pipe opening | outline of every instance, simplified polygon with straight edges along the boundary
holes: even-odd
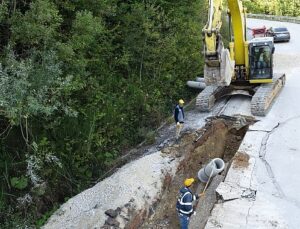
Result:
[[[214,161],[214,162],[216,169],[221,170],[223,170],[225,166],[225,164],[223,160],[218,158],[217,157]]]

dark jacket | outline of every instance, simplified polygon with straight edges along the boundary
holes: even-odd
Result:
[[[184,121],[184,112],[183,107],[181,107],[177,104],[174,111],[174,118],[176,123],[178,122],[183,123]]]
[[[182,214],[187,215],[189,216],[193,214],[193,201],[197,199],[196,198],[193,194],[189,188],[185,187],[184,187],[180,189],[179,196],[177,200],[176,207],[177,211]]]

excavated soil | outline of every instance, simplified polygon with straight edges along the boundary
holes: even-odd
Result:
[[[179,189],[182,187],[184,179],[191,177],[196,178],[199,170],[213,158],[222,158],[227,165],[230,163],[238,148],[248,128],[248,125],[241,126],[237,129],[232,128],[233,124],[236,120],[227,120],[223,118],[213,118],[206,123],[205,127],[193,133],[185,134],[180,140],[179,144],[168,147],[163,149],[162,152],[166,154],[172,154],[176,157],[182,157],[182,159],[175,176],[173,179],[167,175],[164,181],[164,190],[161,197],[150,209],[149,214],[143,224],[140,228],[148,229],[151,228],[179,228],[179,222],[175,207]],[[193,187],[195,192],[200,183],[197,178],[197,183]]]
[[[247,168],[249,165],[249,158],[250,158],[248,154],[244,153],[238,153],[234,156],[235,162],[233,165],[234,168]]]

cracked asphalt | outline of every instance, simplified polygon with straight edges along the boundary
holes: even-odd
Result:
[[[274,72],[281,72],[286,74],[287,78],[285,86],[273,105],[267,116],[262,118],[256,117],[260,120],[250,127],[238,151],[249,155],[249,166],[242,169],[231,167],[224,182],[217,189],[217,193],[224,198],[223,202],[216,204],[205,228],[290,228],[294,229],[299,228],[300,222],[300,197],[299,193],[300,185],[300,110],[298,99],[300,96],[300,83],[299,79],[300,69],[300,44],[297,39],[300,35],[300,25],[296,24],[287,23],[254,19],[248,19],[248,27],[257,27],[265,25],[267,27],[284,25],[288,28],[291,34],[291,39],[289,43],[275,43],[275,49]],[[249,106],[239,98],[233,99],[230,104],[237,104],[238,110],[246,114],[249,112]],[[242,195],[242,190],[255,190],[255,198],[250,199]],[[226,201],[227,196],[235,197],[229,201]]]

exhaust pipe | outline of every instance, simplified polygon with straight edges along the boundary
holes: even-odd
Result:
[[[224,170],[225,166],[225,164],[223,160],[219,158],[215,158],[203,168],[198,171],[198,178],[201,182],[206,183],[207,183],[209,179],[215,176]]]

